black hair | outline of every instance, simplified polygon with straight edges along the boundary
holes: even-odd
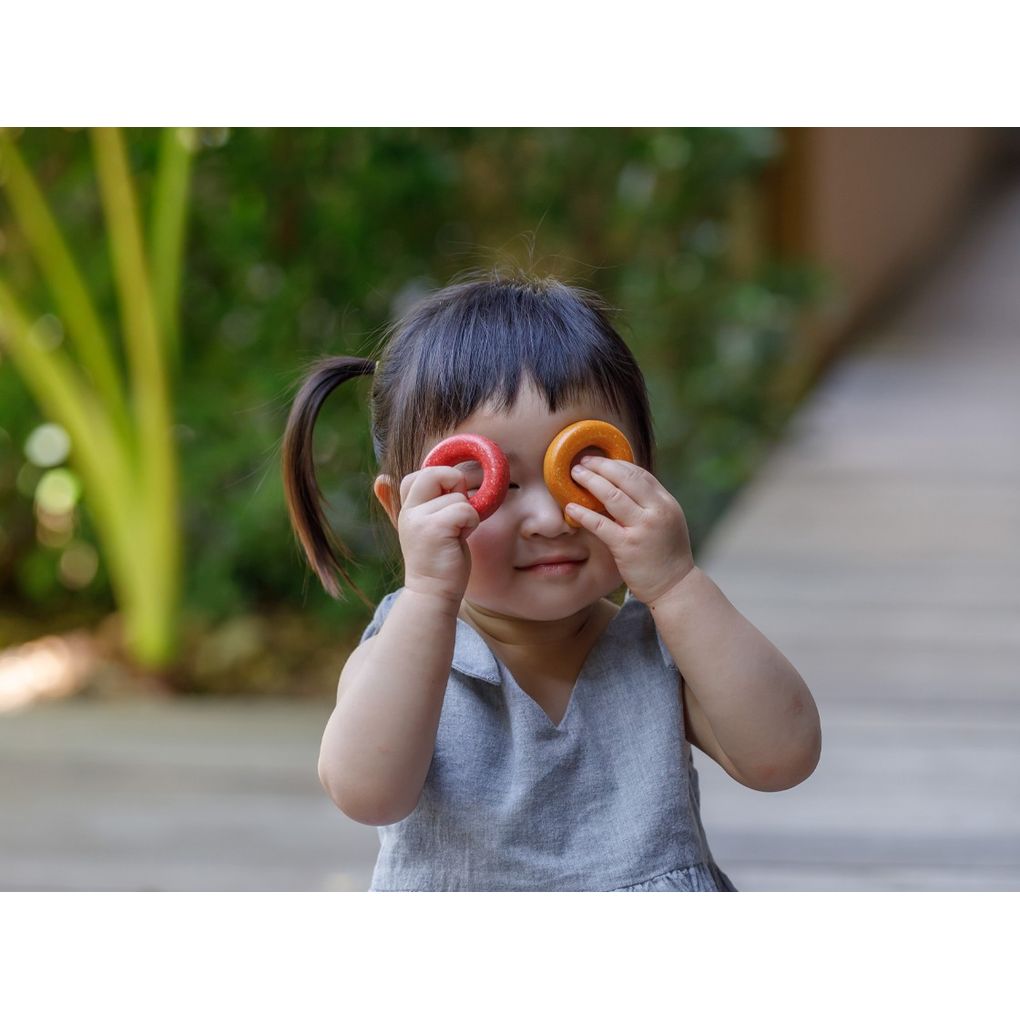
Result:
[[[376,359],[346,356],[324,357],[307,374],[292,406],[283,443],[283,479],[291,523],[313,570],[332,597],[341,597],[338,574],[368,603],[343,566],[352,556],[326,523],[312,457],[312,433],[322,402],[344,380],[375,373],[370,397],[372,440],[380,473],[390,476],[398,512],[400,480],[419,468],[433,438],[446,434],[491,400],[496,413],[512,408],[525,377],[546,397],[550,412],[575,401],[589,399],[614,411],[629,427],[636,463],[653,472],[654,437],[646,383],[633,355],[610,321],[611,309],[597,293],[550,277],[536,277],[519,269],[476,272],[419,300],[385,333]]]

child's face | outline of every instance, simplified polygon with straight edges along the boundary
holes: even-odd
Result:
[[[623,583],[608,547],[584,530],[566,524],[562,507],[550,493],[543,479],[543,462],[548,445],[563,428],[576,421],[595,418],[611,422],[634,442],[622,420],[600,405],[586,401],[559,408],[555,414],[550,414],[546,400],[529,382],[523,382],[515,405],[508,414],[492,414],[488,408],[479,409],[449,434],[476,433],[494,440],[502,449],[510,461],[510,488],[499,510],[480,524],[467,540],[473,563],[465,597],[468,601],[493,612],[530,620],[557,620],[577,612],[618,588]],[[548,558],[566,556],[583,562],[551,572],[526,568]],[[481,481],[480,468],[469,475],[468,485],[477,488]]]

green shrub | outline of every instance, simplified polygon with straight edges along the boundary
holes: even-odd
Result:
[[[310,579],[288,527],[278,469],[281,434],[295,386],[306,365],[320,353],[370,353],[387,321],[419,292],[444,284],[462,270],[504,258],[593,287],[622,311],[616,322],[648,376],[659,445],[660,475],[687,512],[696,551],[723,508],[749,476],[791,409],[777,397],[775,382],[788,356],[798,314],[823,283],[812,269],[745,254],[755,232],[740,217],[764,168],[781,156],[779,132],[768,129],[395,129],[203,130],[194,163],[181,309],[181,339],[175,393],[185,551],[184,602],[189,616],[213,622],[244,614],[297,610],[348,640],[367,618],[359,600],[333,604]],[[60,549],[38,543],[23,445],[44,419],[0,354],[0,588],[4,600],[45,616],[86,605],[97,614],[113,608],[106,573],[100,568],[87,586],[70,592],[59,578]],[[338,529],[361,562],[356,581],[376,596],[394,586],[393,547],[368,516],[372,460],[365,379],[334,394],[319,422],[320,479]],[[23,133],[18,145],[31,161],[110,323],[116,322],[100,205],[89,170],[88,147],[79,132],[36,130]],[[5,276],[39,307],[49,307],[6,209],[0,218]],[[151,186],[157,151],[156,132],[134,131],[126,134],[144,195]],[[79,513],[73,540],[95,543],[88,518]]]

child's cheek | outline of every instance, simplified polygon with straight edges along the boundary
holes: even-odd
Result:
[[[589,567],[601,577],[606,578],[606,583],[616,588],[622,584],[623,580],[613,556],[604,543],[596,540],[590,543],[590,556]]]
[[[508,565],[512,565],[512,550],[508,548],[508,539],[506,526],[501,521],[498,513],[482,522],[467,538],[467,545],[472,555],[473,565],[477,567],[480,563],[491,564],[497,562],[501,557],[509,560]]]

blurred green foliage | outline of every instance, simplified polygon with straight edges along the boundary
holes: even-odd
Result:
[[[114,344],[33,170],[19,150],[15,132],[0,128],[0,181],[24,243],[59,312],[41,314],[0,274],[0,344],[38,405],[53,421],[35,428],[23,448],[33,467],[46,469],[33,491],[38,543],[60,551],[59,577],[65,587],[82,589],[92,581],[100,558],[92,545],[74,537],[77,503],[83,496],[98,536],[112,591],[122,612],[122,647],[137,663],[161,668],[178,659],[180,528],[177,489],[177,445],[170,388],[176,359],[178,297],[190,162],[195,143],[193,131],[169,128],[161,132],[159,165],[147,223],[139,205],[133,173],[119,128],[96,128],[89,132],[96,180],[102,199],[105,230],[116,285],[121,343]],[[118,364],[118,353],[129,363],[127,375]]]
[[[781,156],[781,135],[772,129],[202,129],[194,162],[181,305],[180,357],[175,388],[185,551],[184,600],[189,616],[214,621],[276,609],[297,610],[348,640],[367,618],[359,600],[329,601],[302,563],[287,522],[278,467],[281,436],[291,398],[306,364],[322,353],[370,354],[386,323],[412,300],[462,270],[507,260],[599,290],[621,312],[616,322],[648,377],[659,446],[659,475],[685,508],[697,553],[713,522],[752,471],[792,408],[776,383],[790,354],[797,315],[824,291],[826,281],[812,267],[777,263],[762,249],[753,218],[756,185],[764,169]],[[37,541],[31,494],[38,472],[23,452],[30,434],[45,421],[8,363],[0,359],[0,599],[41,615],[107,612],[113,605],[102,564],[88,585],[71,590],[61,580],[62,549]],[[337,529],[360,562],[353,577],[367,592],[380,596],[400,581],[391,557],[396,543],[368,513],[373,462],[368,425],[368,379],[335,392],[319,421],[319,476]],[[24,131],[18,146],[30,160],[109,323],[117,322],[99,199],[89,171],[88,146],[79,131]],[[0,207],[0,254],[7,279],[39,308],[49,308],[7,209]],[[156,131],[126,132],[143,199],[151,187],[159,143]],[[79,512],[71,542],[95,543],[89,518]]]

